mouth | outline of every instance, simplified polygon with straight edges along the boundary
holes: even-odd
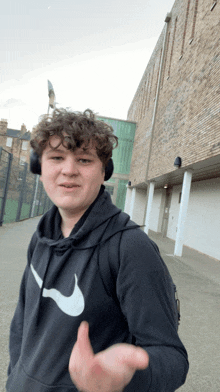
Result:
[[[80,186],[76,184],[60,184],[61,187],[68,189],[78,188]]]

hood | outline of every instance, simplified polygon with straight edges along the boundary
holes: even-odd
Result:
[[[57,239],[60,237],[56,234],[61,223],[61,218],[58,209],[55,205],[42,217],[37,227],[37,236],[39,241],[53,247],[62,249],[64,250],[70,246],[79,248],[79,246],[85,249],[85,239],[86,241],[86,248],[97,246],[97,232],[104,231],[110,219],[111,218],[121,213],[121,210],[114,205],[108,192],[104,191],[97,199],[89,212],[89,219],[85,219],[82,224],[76,232],[73,230],[69,237]],[[126,222],[130,217],[126,214]],[[88,214],[86,211],[84,215]],[[103,231],[101,227],[101,226],[103,226]]]

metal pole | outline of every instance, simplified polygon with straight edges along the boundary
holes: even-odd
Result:
[[[3,191],[3,196],[1,208],[0,215],[0,226],[2,226],[6,203],[7,198],[7,194],[9,185],[10,176],[12,160],[13,160],[13,155],[12,153],[8,153],[8,165],[6,178],[4,192]]]
[[[20,220],[20,216],[23,202],[24,195],[26,188],[26,184],[27,168],[28,166],[26,162],[24,165],[23,176],[21,186],[20,196],[19,199],[17,213],[16,218],[16,222],[18,222]]]
[[[150,137],[150,141],[148,151],[147,166],[146,171],[145,182],[147,182],[148,178],[148,174],[150,163],[152,148],[153,142],[153,138],[156,120],[156,117],[159,99],[161,82],[162,81],[163,69],[165,57],[167,42],[168,30],[168,26],[171,19],[171,13],[166,14],[165,23],[165,29],[163,45],[159,73],[157,88],[154,106],[152,119],[151,122]]]

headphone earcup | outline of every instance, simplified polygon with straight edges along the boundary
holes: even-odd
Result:
[[[42,175],[41,174],[41,166],[39,156],[35,151],[31,151],[30,158],[30,171],[34,174]]]
[[[105,174],[104,181],[108,181],[110,179],[112,175],[114,170],[114,166],[112,158],[109,159],[111,160],[109,160],[105,169]]]

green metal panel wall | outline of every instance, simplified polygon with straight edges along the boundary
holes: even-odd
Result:
[[[113,150],[114,172],[116,174],[125,174],[129,175],[130,171],[130,167],[134,140],[136,127],[136,123],[111,118],[103,117],[98,116],[98,119],[103,121],[109,124],[113,127],[115,135],[118,137],[118,141],[119,143],[117,148]],[[117,195],[116,200],[116,206],[124,211],[125,200],[126,196],[126,190],[127,180],[123,180],[119,180]],[[110,183],[114,183],[116,179],[112,178],[109,181],[109,188],[107,185],[106,188],[111,193],[112,189]]]
[[[98,117],[98,119],[103,121],[109,124],[113,127],[115,135],[119,138],[119,144],[117,148],[113,150],[114,172],[122,174],[129,174],[132,155],[133,146],[136,127],[136,123],[120,120],[103,117]]]
[[[127,182],[126,180],[119,180],[119,184],[118,189],[116,201],[116,206],[122,210],[124,210],[126,196],[127,186],[126,188]]]

